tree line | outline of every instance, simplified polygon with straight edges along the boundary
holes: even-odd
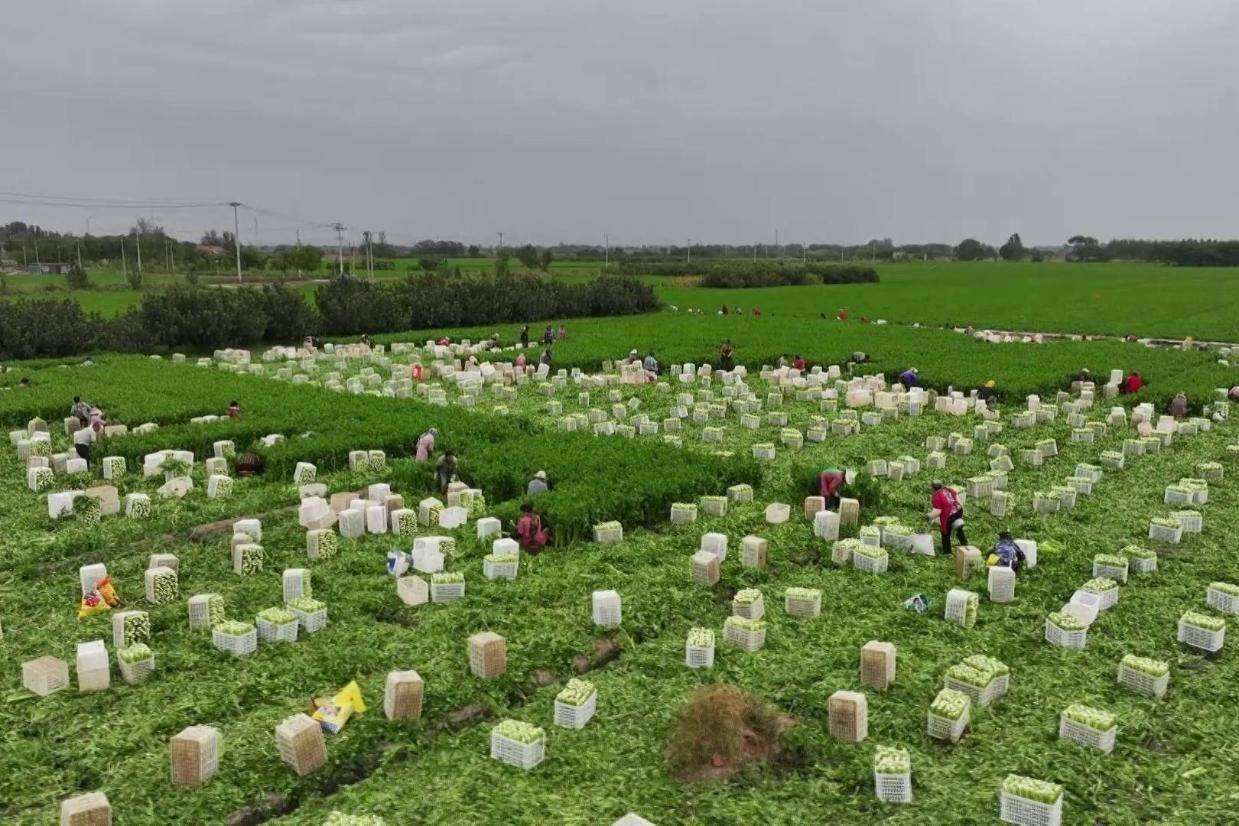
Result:
[[[182,285],[144,293],[139,305],[112,319],[86,312],[72,299],[25,299],[0,302],[0,360],[56,357],[100,351],[153,352],[184,348],[200,351],[262,343],[295,344],[308,335],[350,335],[446,327],[533,322],[556,318],[634,314],[654,310],[660,305],[651,287],[632,277],[605,275],[589,283],[565,284],[528,273],[479,273],[453,277],[441,273],[406,279],[368,280],[339,275],[317,289],[311,305],[301,293],[282,284],[265,284],[260,287],[218,288]]]

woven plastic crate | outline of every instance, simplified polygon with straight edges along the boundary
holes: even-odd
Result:
[[[26,689],[39,696],[45,696],[68,688],[70,684],[68,664],[64,661],[50,656],[45,656],[22,663],[22,683]]]
[[[1092,577],[1097,578],[1102,577],[1112,579],[1118,582],[1128,582],[1128,566],[1119,566],[1103,563],[1094,562],[1092,568]]]
[[[298,620],[280,624],[273,623],[259,617],[256,621],[256,628],[259,640],[266,643],[285,642],[296,642],[300,625]]]
[[[545,758],[545,737],[532,743],[522,743],[499,734],[496,730],[491,730],[490,755],[493,759],[528,770],[538,765]]]
[[[597,692],[595,691],[583,705],[574,706],[561,702],[557,697],[554,701],[554,724],[559,727],[571,729],[582,729],[595,714],[597,701]]]
[[[1158,560],[1156,556],[1144,558],[1136,557],[1129,558],[1129,568],[1132,573],[1141,574],[1151,573],[1157,571]]]
[[[1068,741],[1096,749],[1108,755],[1114,748],[1117,730],[1117,725],[1106,731],[1100,731],[1067,717],[1066,713],[1060,713],[1059,738]]]
[[[785,611],[788,615],[803,618],[810,618],[819,616],[821,612],[821,595],[819,591],[815,598],[796,597],[791,595],[785,595]]]
[[[724,624],[724,640],[730,644],[750,653],[760,650],[765,645],[766,632],[765,628],[754,631],[750,631],[733,625]]]
[[[1203,517],[1200,513],[1192,511],[1176,511],[1171,514],[1171,517],[1177,520],[1180,524],[1183,534],[1200,533],[1203,529]]]
[[[967,617],[967,608],[970,601],[976,599],[977,595],[973,592],[962,589],[950,589],[947,594],[945,602],[944,616],[946,620],[966,627]]]
[[[899,774],[885,774],[874,771],[875,796],[881,802],[905,804],[911,803],[913,799],[912,791],[911,776],[910,772]]]
[[[513,580],[517,578],[519,570],[519,560],[514,559],[509,561],[492,561],[484,558],[483,567],[483,573],[486,579],[491,580],[502,579]]]
[[[1164,674],[1159,677],[1153,677],[1120,663],[1117,676],[1118,683],[1136,692],[1155,699],[1163,697],[1168,687],[1169,673]]]
[[[1223,647],[1225,638],[1225,627],[1216,631],[1197,627],[1186,623],[1180,618],[1177,631],[1177,641],[1196,649],[1209,653],[1215,653]]]
[[[706,646],[696,646],[686,643],[685,654],[685,664],[691,668],[712,668],[714,663],[715,647],[713,644]]]
[[[1005,823],[1014,824],[1018,826],[1060,826],[1062,817],[1062,797],[1053,804],[1046,804],[1009,794],[1005,791],[1000,791],[1000,820]]]
[[[970,705],[963,712],[958,719],[954,720],[931,713],[927,714],[927,735],[933,738],[948,741],[956,744],[962,737],[969,724],[970,714]]]
[[[465,593],[465,583],[436,583],[432,581],[430,586],[431,594],[431,601],[435,603],[448,603],[456,601],[464,597]]]
[[[605,628],[611,628],[618,627],[622,621],[622,601],[619,594],[613,590],[601,590],[592,592],[591,601],[592,620],[595,625]]]
[[[215,648],[219,650],[237,657],[246,656],[257,650],[257,629],[251,629],[248,633],[240,635],[226,634],[218,630],[212,630],[212,642]]]
[[[139,684],[155,671],[155,659],[153,653],[149,658],[132,663],[128,663],[118,655],[117,660],[122,679],[128,684]]]
[[[1206,602],[1208,606],[1220,612],[1228,614],[1239,614],[1239,596],[1231,595],[1223,591],[1210,586],[1207,590]]]
[[[765,614],[764,601],[763,596],[759,594],[754,601],[747,603],[739,603],[733,600],[733,614],[744,618],[757,620],[762,618]]]
[[[1078,591],[1073,593],[1072,601],[1077,601],[1077,596],[1083,593],[1096,594],[1098,610],[1103,612],[1116,604],[1119,598],[1119,588],[1112,588],[1101,592],[1087,591]]]
[[[857,553],[853,553],[852,557],[852,561],[854,568],[869,573],[882,573],[887,570],[889,562],[889,557],[884,555],[880,557],[872,557]]]
[[[1005,694],[1006,684],[1006,676],[993,678],[985,687],[978,687],[947,675],[944,679],[944,687],[958,691],[968,696],[970,701],[973,706],[985,707]]]
[[[222,595],[207,593],[193,596],[188,600],[188,611],[189,625],[191,629],[210,629],[215,623],[223,620]],[[213,598],[218,598],[218,608],[215,616],[212,616],[211,606]]]
[[[987,588],[990,601],[997,603],[1008,603],[1015,599],[1016,576],[1012,569],[1000,566],[993,566],[988,569],[987,578]]]
[[[867,697],[862,693],[842,690],[837,691],[828,698],[828,730],[831,735],[844,742],[856,743],[866,739],[868,731],[868,714]]]
[[[1075,631],[1068,631],[1060,628],[1047,619],[1045,623],[1044,634],[1045,640],[1051,644],[1060,647],[1075,650],[1081,650],[1085,648],[1087,637],[1087,630]]]
[[[300,628],[307,633],[314,633],[320,630],[326,626],[328,621],[327,608],[325,607],[312,612],[308,612],[290,607],[289,610],[293,612],[297,617]]]

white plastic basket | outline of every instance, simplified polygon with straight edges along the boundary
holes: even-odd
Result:
[[[685,664],[691,668],[712,668],[714,663],[715,648],[713,644],[709,646],[694,646],[686,643],[685,654]]]
[[[490,755],[493,759],[528,770],[536,766],[545,758],[545,737],[532,743],[522,743],[503,736],[496,731],[492,729],[490,745]]]
[[[489,560],[484,560],[483,565],[483,573],[486,579],[491,580],[502,579],[513,580],[517,578],[519,569],[519,561],[515,560],[508,562],[493,562]]]
[[[1155,699],[1163,697],[1167,689],[1169,680],[1169,673],[1155,678],[1120,663],[1117,678],[1118,683],[1136,692]]]
[[[554,702],[554,724],[559,727],[571,729],[582,729],[596,713],[597,694],[596,690],[582,706],[574,706],[564,703],[557,699]]]
[[[258,638],[256,628],[247,633],[237,636],[223,633],[217,630],[212,631],[212,641],[215,648],[238,657],[252,654],[257,648]]]
[[[1117,729],[1116,725],[1105,731],[1099,731],[1067,717],[1065,713],[1060,713],[1059,739],[1071,742],[1099,750],[1104,753],[1109,754],[1114,749]]]
[[[1102,592],[1084,591],[1077,591],[1073,593],[1072,601],[1084,601],[1088,598],[1079,595],[1086,594],[1092,594],[1097,597],[1097,603],[1099,611],[1105,611],[1117,603],[1119,598],[1119,589],[1116,587]]]
[[[117,655],[117,659],[122,678],[127,684],[139,684],[155,671],[155,661],[153,653],[148,659],[129,664]]]
[[[1147,558],[1139,558],[1133,557],[1129,559],[1129,568],[1132,573],[1141,574],[1151,573],[1157,571],[1158,560],[1156,556]]]
[[[1128,580],[1128,575],[1129,567],[1125,566],[1121,567],[1104,563],[1094,562],[1092,568],[1092,576],[1095,578],[1108,578],[1125,584]]]
[[[450,603],[458,600],[464,597],[465,593],[465,583],[436,583],[432,582],[430,587],[431,589],[431,601],[435,603]]]
[[[812,599],[800,598],[789,596],[785,596],[785,612],[790,616],[805,618],[810,618],[819,616],[821,612],[821,594]]]
[[[289,610],[293,612],[297,617],[300,628],[307,633],[314,633],[320,630],[326,626],[328,620],[326,607],[313,612],[306,612],[290,607]]]
[[[761,619],[765,614],[764,599],[760,594],[755,601],[747,604],[742,604],[736,603],[733,599],[733,615],[755,620]]]
[[[269,643],[280,642],[296,642],[300,625],[300,621],[296,620],[279,625],[270,622],[259,617],[256,621],[256,629],[260,641]]]
[[[750,631],[731,625],[724,625],[724,637],[725,641],[750,653],[761,649],[765,643],[766,632],[764,628],[756,631]]]
[[[985,707],[1005,694],[1006,688],[1006,675],[1000,678],[995,676],[986,686],[980,688],[948,676],[944,677],[944,687],[958,691],[968,696],[972,705],[976,706]]]
[[[944,612],[945,619],[961,626],[965,625],[968,604],[971,599],[976,597],[975,593],[962,589],[950,589],[946,597]]]
[[[927,733],[930,737],[955,743],[959,741],[969,724],[970,714],[970,703],[961,714],[959,718],[954,720],[936,715],[931,712],[927,714]]]
[[[1167,526],[1154,523],[1150,523],[1148,534],[1149,539],[1170,544],[1178,544],[1181,540],[1183,530],[1182,525],[1172,528]]]
[[[1005,823],[1014,824],[1018,826],[1060,826],[1062,817],[1062,796],[1053,804],[1046,804],[1009,794],[1005,791],[1000,791],[1000,820]]]
[[[1208,630],[1187,624],[1181,619],[1178,623],[1177,641],[1207,653],[1214,653],[1221,649],[1224,644],[1225,636],[1225,627],[1217,631]]]
[[[854,567],[859,570],[874,574],[886,572],[890,559],[886,556],[876,558],[854,553],[852,556],[852,562]]]
[[[874,771],[875,795],[880,802],[905,804],[913,801],[912,791],[911,776],[910,772],[899,774],[885,774]]]
[[[1207,591],[1207,602],[1208,606],[1220,612],[1228,614],[1239,614],[1239,596],[1233,596],[1211,587]]]
[[[1087,637],[1087,630],[1077,631],[1066,631],[1055,625],[1048,618],[1045,622],[1044,636],[1046,641],[1056,646],[1073,650],[1081,650],[1085,648]]]

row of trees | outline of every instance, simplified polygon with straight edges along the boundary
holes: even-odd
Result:
[[[653,288],[632,277],[606,276],[585,284],[566,284],[527,273],[505,274],[470,274],[453,277],[439,273],[399,280],[366,280],[340,275],[317,289],[313,306],[300,293],[282,284],[230,289],[184,285],[145,293],[139,305],[112,319],[83,311],[78,301],[62,299],[0,301],[0,360],[54,357],[97,351],[147,352],[181,347],[205,350],[256,343],[297,343],[307,334],[346,335],[426,329],[436,327],[533,322],[553,318],[620,315],[651,311],[659,306]]]

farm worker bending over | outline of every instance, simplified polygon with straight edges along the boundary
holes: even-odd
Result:
[[[239,406],[239,402],[233,399],[228,407],[227,414],[229,418],[241,418],[241,410]]]
[[[1179,419],[1186,417],[1189,411],[1189,406],[1187,398],[1184,392],[1179,391],[1173,399],[1170,405],[1170,414]]]
[[[540,470],[535,473],[534,478],[527,484],[527,496],[532,497],[548,491],[547,475],[544,471]]]
[[[519,336],[522,348],[527,348],[529,345],[530,333],[528,325],[524,325],[521,330]]]
[[[652,352],[649,352],[643,361],[643,367],[648,377],[652,380],[657,378],[659,366]]]
[[[793,362],[793,368],[803,373],[807,366],[806,360],[799,354],[797,354]]]
[[[1125,380],[1121,386],[1121,391],[1126,394],[1133,394],[1137,392],[1143,387],[1144,383],[1142,378],[1138,372],[1133,371]]]
[[[998,383],[990,378],[981,389],[977,391],[977,398],[984,402],[992,408],[995,402],[998,401]]]
[[[438,432],[437,428],[431,427],[416,441],[415,460],[418,462],[424,462],[429,461],[431,455],[434,451],[435,446],[435,442]]]
[[[75,396],[73,402],[71,409],[71,415],[77,418],[83,427],[88,426],[91,407],[89,403],[82,400],[80,396]]]
[[[103,411],[98,408],[91,408],[90,415],[89,425],[96,435],[100,434],[108,424],[105,418]]]
[[[410,372],[411,379],[414,381],[418,381],[422,380],[424,372],[423,364],[419,363],[415,363],[411,365]]]
[[[549,542],[549,532],[543,527],[540,517],[529,503],[523,503],[521,507],[521,515],[518,519],[516,526],[516,534],[519,546],[525,552],[535,555]]]
[[[1231,401],[1239,401],[1239,385],[1231,387],[1228,393],[1228,399]]]
[[[916,387],[919,386],[919,376],[917,368],[911,367],[899,375],[899,381],[906,388]]]
[[[436,479],[442,493],[446,493],[449,485],[456,477],[458,469],[458,462],[453,452],[446,450],[436,465]]]
[[[542,351],[539,360],[539,365],[545,365],[549,368],[552,361],[551,349],[548,347]]]
[[[1017,573],[1025,561],[1025,554],[1011,537],[1009,532],[1000,532],[997,544],[991,553],[989,561],[991,565],[1010,568]]]
[[[719,350],[719,369],[725,371],[730,371],[733,367],[733,349],[730,340],[726,339]]]
[[[566,340],[567,336],[566,327],[561,324],[558,329],[557,338],[560,342]]]
[[[942,539],[943,555],[951,555],[951,534],[953,530],[961,545],[967,545],[967,540],[964,530],[964,519],[963,506],[954,490],[945,486],[939,481],[933,481],[932,486],[933,493],[931,503],[932,508],[936,511],[939,520]]]
[[[515,367],[519,369],[523,369],[527,364],[527,360],[525,355],[522,351],[516,358],[514,363]]]
[[[825,507],[830,510],[837,509],[839,502],[838,492],[845,481],[845,472],[834,467],[833,466],[820,474],[819,479],[820,494],[825,500]]]

